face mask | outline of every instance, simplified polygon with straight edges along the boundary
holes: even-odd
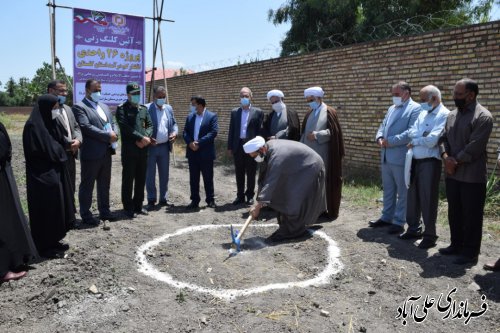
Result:
[[[253,159],[258,163],[260,163],[264,161],[264,156],[260,154],[258,155]]]
[[[250,99],[245,97],[243,98],[241,98],[240,101],[241,105],[245,107],[246,106],[250,105]]]
[[[284,110],[285,106],[285,104],[282,101],[272,104],[272,108],[275,112],[280,113]]]
[[[60,95],[58,97],[58,101],[60,105],[61,103],[61,105],[65,103],[66,99],[66,96]]]
[[[310,108],[314,110],[318,108],[319,107],[319,103],[316,101],[312,101],[307,104],[311,107]]]
[[[139,104],[140,100],[140,95],[131,95],[131,102],[134,104]]]
[[[420,105],[422,109],[428,112],[433,110],[433,108],[431,104],[427,102],[423,103],[420,104]]]
[[[393,103],[395,106],[399,106],[402,105],[402,99],[401,97],[397,97],[393,96],[392,99]]]
[[[96,102],[99,102],[101,95],[102,94],[98,91],[96,92],[91,93],[91,98],[94,102],[98,103]]]
[[[196,111],[196,106],[191,105],[190,107],[190,111],[191,113],[195,113]]]
[[[455,106],[459,109],[463,109],[465,107],[466,103],[466,102],[465,98],[461,99],[454,99]]]
[[[56,119],[59,115],[60,114],[59,109],[52,109],[51,111],[51,115],[53,120]]]
[[[161,107],[162,106],[165,104],[166,100],[164,99],[157,99],[156,102],[157,105]]]

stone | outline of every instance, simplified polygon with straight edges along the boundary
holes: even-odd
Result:
[[[330,313],[329,312],[325,310],[321,310],[320,313],[321,316],[325,317],[329,317],[330,315]]]
[[[93,294],[98,294],[99,292],[96,286],[94,284],[90,286],[88,290]]]

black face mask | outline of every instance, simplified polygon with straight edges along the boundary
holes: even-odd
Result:
[[[455,106],[459,109],[463,109],[465,107],[466,103],[466,102],[465,98],[461,98],[463,99],[454,99]]]

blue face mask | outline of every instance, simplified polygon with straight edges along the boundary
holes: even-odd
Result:
[[[140,100],[140,95],[131,95],[131,102],[134,104],[139,104]]]
[[[95,103],[99,102],[101,95],[102,94],[98,91],[94,92],[92,92],[91,94],[91,98]]]
[[[156,104],[161,107],[162,106],[165,104],[166,100],[167,99],[162,98],[164,99],[158,99],[156,100]]]
[[[58,101],[60,105],[64,104],[66,100],[66,96],[60,95],[58,97]]]
[[[312,101],[308,103],[311,109],[315,110],[316,109],[319,107],[319,103],[316,101]]]
[[[430,103],[426,102],[425,103],[421,103],[420,105],[422,109],[428,112],[432,110],[433,108],[433,107]]]
[[[190,107],[190,112],[192,113],[196,112],[196,107],[192,105]]]
[[[240,99],[240,102],[242,106],[246,106],[250,105],[250,99],[246,97],[244,97]]]

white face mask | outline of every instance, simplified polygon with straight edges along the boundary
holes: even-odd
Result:
[[[275,112],[280,113],[285,109],[285,104],[281,101],[273,104],[272,103],[272,108]]]
[[[260,163],[264,161],[264,156],[261,156],[260,154],[258,155],[253,159],[258,163]]]
[[[395,106],[399,106],[403,104],[402,99],[401,97],[397,97],[393,96],[392,99],[393,103]]]

